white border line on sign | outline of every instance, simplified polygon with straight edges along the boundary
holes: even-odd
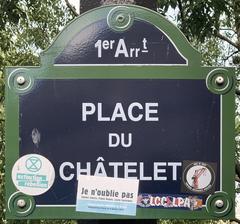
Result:
[[[36,207],[76,207],[76,205],[36,205]]]
[[[220,95],[220,191],[224,190],[222,188],[222,120],[223,122],[222,115],[222,95]]]
[[[83,66],[81,67],[88,66],[98,66],[102,67],[111,66],[134,66],[138,67],[143,66],[188,66],[188,64],[54,64],[55,67],[79,67]]]

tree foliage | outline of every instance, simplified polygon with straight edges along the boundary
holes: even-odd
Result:
[[[225,21],[229,23],[230,13],[229,9],[230,5],[229,1],[225,0],[193,0],[188,1],[176,0],[167,1],[169,0],[159,1],[159,6],[166,12],[169,6],[173,8],[179,7],[178,21],[180,21],[180,27],[188,38],[195,38],[203,42],[207,38],[212,37],[220,29],[221,23],[220,17],[224,14],[226,15]]]
[[[202,43],[211,40],[224,41],[220,44],[225,44],[229,45],[230,51],[223,56],[228,59],[231,58],[231,61],[235,64],[240,64],[240,0],[158,0],[158,5],[162,14],[165,14],[168,10],[171,7],[177,10],[177,19],[179,27],[183,32],[186,36],[190,42],[197,41],[198,43]]]
[[[71,14],[63,5],[60,0],[0,0],[0,53],[0,69],[3,70],[3,66],[10,65],[35,65],[39,63],[38,56],[39,58],[39,51],[47,48],[52,40],[58,33],[61,28],[72,18]]]

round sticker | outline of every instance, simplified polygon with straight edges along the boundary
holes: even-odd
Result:
[[[200,162],[195,162],[197,163],[193,163],[186,167],[186,168],[184,171],[184,183],[189,190],[196,192],[205,192],[209,190],[213,185],[215,180],[215,175],[213,170],[210,165]]]
[[[18,159],[15,163],[12,170],[12,179],[14,184],[19,191],[27,195],[31,195],[34,196],[43,194],[51,188],[54,182],[55,177],[55,173],[54,168],[50,161],[46,158],[40,155],[36,154],[28,154]]]

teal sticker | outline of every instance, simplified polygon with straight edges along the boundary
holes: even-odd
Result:
[[[46,158],[40,155],[36,154],[28,154],[18,159],[15,163],[12,169],[12,179],[15,186],[19,191],[27,195],[31,195],[33,196],[42,194],[49,190],[52,186],[54,182],[55,177],[55,173],[54,168],[50,161]]]
[[[28,187],[39,188],[48,188],[48,184],[47,177],[43,175],[26,174],[17,173],[18,186]]]
[[[100,213],[107,214],[124,215],[135,216],[136,214],[136,203],[132,203],[116,202],[105,201],[95,200],[84,200],[80,199],[82,200],[77,200],[76,211],[87,212]]]

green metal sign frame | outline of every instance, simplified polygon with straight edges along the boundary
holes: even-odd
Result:
[[[105,19],[118,6],[112,5],[90,11],[73,20],[57,37],[53,43],[48,49],[41,53],[41,66],[37,67],[7,67],[6,70],[6,142],[6,195],[7,219],[100,219],[172,219],[229,219],[234,217],[234,202],[235,198],[234,179],[235,175],[234,168],[234,150],[235,146],[234,139],[234,101],[235,87],[234,68],[214,67],[205,67],[201,66],[201,56],[189,43],[181,31],[162,16],[155,12],[141,7],[133,6],[123,6],[122,12],[130,16],[130,20],[136,20],[145,21],[157,27],[170,38],[178,50],[188,61],[188,65],[144,65],[140,66],[130,65],[123,66],[119,65],[111,65],[105,66],[97,65],[93,66],[89,65],[81,66],[69,66],[65,67],[59,66],[54,66],[54,60],[74,36],[83,28],[97,21]],[[19,95],[26,94],[31,90],[35,79],[92,79],[178,79],[205,80],[207,89],[212,92],[221,96],[221,174],[222,181],[220,192],[216,192],[209,196],[206,206],[200,211],[172,210],[165,209],[137,208],[137,215],[133,217],[116,215],[85,213],[76,212],[74,207],[39,207],[34,205],[34,196],[25,195],[17,190],[12,181],[11,174],[14,163],[19,159]],[[117,32],[122,32],[126,27],[118,24],[119,21],[113,16],[110,20],[110,25]],[[220,208],[216,208],[216,201],[220,200],[224,202],[224,206]],[[27,204],[21,208],[18,203],[22,198]]]

